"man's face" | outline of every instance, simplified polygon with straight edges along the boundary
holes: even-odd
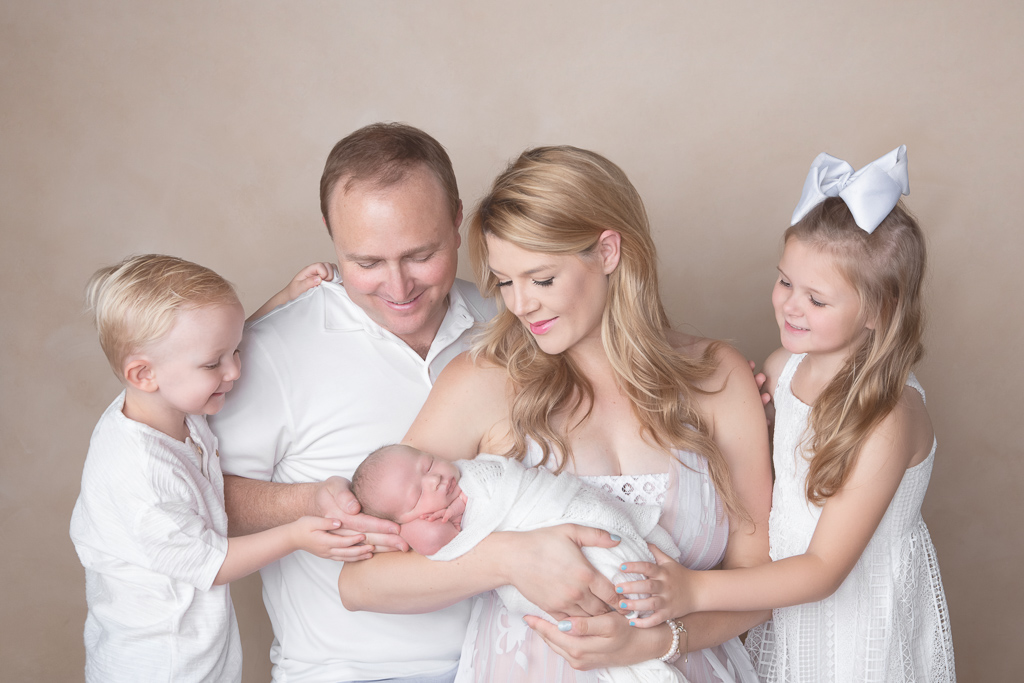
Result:
[[[461,205],[453,221],[441,184],[427,168],[413,169],[399,184],[383,188],[366,183],[357,183],[346,192],[343,179],[336,187],[329,202],[329,218],[343,283],[351,299],[379,325],[393,333],[424,358],[447,311],[447,297],[455,278],[457,266],[457,251],[461,240],[458,230],[462,217]]]

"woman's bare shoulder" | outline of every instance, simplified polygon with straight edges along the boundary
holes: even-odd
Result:
[[[438,377],[437,383],[447,385],[471,384],[475,386],[487,386],[492,384],[503,387],[507,382],[507,372],[505,368],[490,361],[474,355],[469,351],[464,351],[450,361]]]

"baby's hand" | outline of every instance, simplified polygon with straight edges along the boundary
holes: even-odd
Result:
[[[366,548],[359,545],[365,538],[363,534],[349,535],[341,535],[330,533],[342,527],[340,520],[311,516],[304,516],[289,525],[294,546],[322,558],[343,561],[351,561],[357,559],[365,559],[362,555],[370,555]]]
[[[616,603],[616,607],[650,614],[632,619],[631,625],[644,628],[655,626],[664,623],[667,619],[684,616],[692,611],[690,607],[691,601],[689,597],[690,575],[694,573],[665,554],[653,544],[648,544],[657,561],[655,564],[644,562],[635,562],[623,564],[623,571],[647,576],[646,580],[628,582],[616,585],[616,592],[622,596],[647,594],[643,599],[631,599],[624,596]]]

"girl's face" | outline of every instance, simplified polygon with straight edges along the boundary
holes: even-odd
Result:
[[[792,237],[787,242],[778,267],[779,275],[773,290],[772,301],[784,348],[794,354],[805,353],[823,355],[835,355],[844,359],[855,346],[859,345],[871,327],[862,311],[862,306],[855,288],[838,270],[830,256]]]
[[[498,286],[506,307],[522,321],[545,353],[555,355],[572,349],[583,343],[600,342],[601,321],[608,299],[608,276],[618,264],[620,236],[617,232],[609,230],[603,233],[594,253],[586,256],[558,255],[529,251],[490,235],[486,237],[490,270],[498,280]]]

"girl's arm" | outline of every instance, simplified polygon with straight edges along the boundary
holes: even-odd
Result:
[[[245,536],[228,538],[228,549],[223,563],[214,581],[214,585],[223,585],[243,577],[297,550],[303,550],[327,559],[344,559],[338,551],[359,542],[361,537],[335,535],[329,532],[339,528],[342,523],[338,520],[307,516],[290,523]]]
[[[287,286],[272,297],[248,318],[248,323],[265,315],[277,307],[294,299],[306,291],[318,285],[323,281],[331,281],[333,277],[334,265],[330,263],[322,262],[312,264],[302,269],[291,281]]]
[[[345,565],[339,579],[340,596],[347,609],[397,613],[418,613],[432,611],[501,585],[513,584],[530,600],[549,613],[583,615],[604,613],[616,597],[611,583],[589,565],[579,549],[581,545],[614,546],[608,533],[571,524],[533,531],[492,534],[467,554],[451,562],[434,562],[413,553],[377,555],[373,559]],[[454,459],[475,457],[482,449],[505,450],[494,436],[505,434],[507,410],[507,375],[502,368],[477,366],[464,354],[450,362],[436,382],[404,442],[439,457]]]
[[[867,438],[849,479],[840,491],[827,500],[807,550],[804,554],[780,560],[763,566],[726,572],[693,573],[675,609],[720,609],[731,610],[776,608],[822,600],[835,592],[858,561],[890,504],[908,467],[924,459],[932,447],[933,431],[920,395],[912,389],[906,389],[899,404]]]

